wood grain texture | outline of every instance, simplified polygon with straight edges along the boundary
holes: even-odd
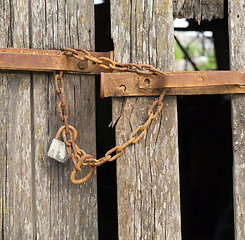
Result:
[[[185,2],[185,0],[174,0],[173,3],[173,15],[174,17],[178,16],[179,13],[182,9]]]
[[[33,79],[34,99],[35,171],[36,211],[37,236],[41,239],[97,239],[98,235],[97,226],[97,202],[96,175],[86,183],[82,185],[75,185],[70,182],[70,176],[73,165],[70,161],[65,165],[59,163],[47,157],[48,148],[58,129],[61,125],[60,120],[57,114],[56,98],[53,83],[53,78],[52,74],[34,74]],[[38,4],[38,1],[32,1],[33,6],[38,6],[36,11],[32,10],[32,33],[33,37],[32,48],[59,49],[63,46],[74,48],[79,47],[85,48],[89,50],[94,50],[94,29],[93,2],[83,1],[60,1],[56,3],[53,1],[46,1]],[[95,84],[93,76],[86,76],[64,75],[66,99],[69,110],[69,123],[77,129],[79,137],[77,144],[89,153],[95,156],[95,94],[94,92]],[[85,168],[81,171],[80,177],[87,175],[89,169]],[[34,19],[39,19],[39,21],[34,21]]]
[[[151,124],[145,136],[137,143],[133,146],[128,147],[117,161],[117,179],[119,239],[181,239],[180,222],[179,174],[178,155],[177,130],[177,118],[176,97],[166,97],[164,100],[164,108],[162,112]],[[135,1],[121,0],[120,2],[113,0],[111,3],[111,25],[115,51],[115,60],[126,63],[129,62],[151,64],[162,70],[172,71],[174,67],[174,42],[172,1]],[[117,145],[122,144],[128,139],[131,132],[146,121],[148,109],[153,102],[155,98],[151,97],[128,97],[126,98],[117,98],[113,99],[113,120],[116,125],[116,139]]]
[[[4,229],[4,224],[5,204],[5,193],[6,189],[5,185],[6,179],[6,173],[7,153],[6,148],[7,136],[8,122],[8,118],[6,112],[8,110],[7,106],[8,100],[8,94],[6,94],[8,90],[8,86],[6,78],[4,74],[0,74],[0,94],[1,98],[0,103],[0,117],[1,115],[0,122],[0,142],[1,146],[3,146],[1,150],[0,151],[1,155],[0,156],[0,190],[1,188],[0,195],[0,217],[1,229]],[[3,231],[0,231],[0,238],[3,239],[4,235],[3,236]]]
[[[1,108],[2,114],[0,115],[1,141],[2,145],[1,150],[1,196],[1,234],[1,239],[33,239],[33,221],[32,214],[33,210],[32,199],[32,192],[31,155],[31,130],[30,87],[30,73],[24,73],[14,74],[1,72]],[[0,6],[1,17],[0,28],[1,36],[0,43],[1,47],[29,47],[28,3],[27,1],[1,1]]]
[[[245,207],[244,203],[245,199],[245,154],[245,94],[236,94],[232,96],[232,117],[233,139],[233,154],[234,158],[233,171],[234,207],[235,229],[235,239],[240,240],[245,239]],[[230,56],[231,69],[238,70],[245,70],[245,48],[244,44],[245,32],[245,28],[244,24],[245,20],[245,1],[229,0],[229,7],[228,11],[229,23]]]
[[[181,1],[175,0],[173,1],[174,9],[174,17],[177,18],[182,18],[195,19],[200,23],[201,20],[209,20],[209,21],[216,18],[223,18],[224,14],[224,0],[191,0]]]
[[[74,166],[70,163],[63,165],[51,159],[46,156],[50,144],[61,124],[57,112],[57,102],[54,89],[54,82],[52,74],[38,73],[1,73],[0,78],[1,105],[0,140],[2,144],[0,164],[1,187],[0,198],[1,239],[98,239],[97,218],[97,203],[96,174],[86,183],[80,186],[74,185],[70,182],[70,174]],[[63,46],[70,47],[81,47],[90,50],[94,50],[94,6],[92,1],[65,1],[34,0],[30,1],[0,1],[0,30],[2,37],[0,41],[1,47],[25,47],[51,49],[59,49]],[[64,77],[67,102],[70,112],[69,123],[77,128],[78,134],[77,144],[95,157],[95,109],[94,76],[85,77],[66,75]],[[81,177],[86,175],[90,169],[82,169]]]
[[[0,103],[0,143],[2,147],[0,151],[0,190],[1,188],[0,195],[0,219],[1,225],[0,238],[4,240],[4,231],[6,230],[6,226],[4,226],[4,222],[9,214],[6,208],[6,191],[7,169],[7,136],[9,123],[8,112],[8,99],[9,95],[8,90],[8,80],[6,74],[0,73],[0,94],[1,98]],[[9,24],[5,24],[10,17],[9,1],[0,1],[0,33],[2,37],[0,39],[0,46],[7,47],[10,41],[8,36],[3,37],[8,31]]]

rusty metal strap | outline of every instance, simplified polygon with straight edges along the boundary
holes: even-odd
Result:
[[[57,70],[65,71],[69,73],[84,74],[99,74],[102,72],[110,72],[110,70],[106,69],[94,64],[90,61],[86,61],[82,62],[78,59],[65,55],[62,51],[58,50],[29,49],[7,48],[0,48],[0,69],[5,70],[12,70],[35,71],[40,71],[51,72]],[[91,52],[92,56],[97,58],[102,57],[112,58],[112,52]],[[81,58],[87,54],[79,51],[79,57]]]
[[[161,94],[163,88],[169,88],[167,95],[186,95],[209,94],[222,94],[241,93],[245,93],[245,71],[200,71],[196,72],[166,72],[161,75],[142,75],[134,73],[101,73],[101,97],[111,97],[134,96],[157,96]]]
[[[156,96],[161,94],[163,88],[170,88],[168,95],[186,95],[209,94],[220,94],[245,93],[244,75],[244,71],[210,71],[188,72],[163,72],[150,65],[140,64],[131,64],[133,63],[124,64],[113,61],[113,52],[89,52],[83,49],[74,49],[64,48],[61,50],[23,49],[13,48],[0,48],[0,69],[5,70],[43,71],[49,72],[56,71],[64,71],[69,73],[84,74],[101,74],[101,97],[141,96]]]

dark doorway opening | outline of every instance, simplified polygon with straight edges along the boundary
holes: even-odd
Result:
[[[233,160],[232,147],[231,112],[231,100],[230,95],[201,95],[197,96],[178,96],[178,120],[179,142],[180,170],[181,221],[183,240],[234,240],[233,194],[232,171]],[[203,21],[200,25],[195,21],[189,20],[189,26],[185,29],[181,29],[187,31],[212,31],[217,63],[217,70],[229,70],[229,45],[228,32],[227,1],[225,1],[224,11],[224,19],[220,19],[211,21]]]
[[[217,240],[230,240],[234,239],[232,184],[232,143],[230,111],[230,97],[227,95],[214,95],[212,96],[198,96],[178,97],[179,142],[180,168],[181,217],[182,219],[182,232],[183,240],[200,240],[204,239]]]
[[[116,160],[102,165],[97,168],[97,182],[98,204],[98,224],[99,240],[114,240],[118,239],[117,199],[116,169]],[[112,103],[111,98],[100,98],[100,76],[96,76],[96,136],[97,154],[97,158],[100,158],[104,156],[106,152],[115,146],[115,142],[114,129],[109,126],[112,119]],[[113,51],[113,44],[110,32],[110,0],[105,0],[95,6],[95,50],[99,52],[106,52]]]

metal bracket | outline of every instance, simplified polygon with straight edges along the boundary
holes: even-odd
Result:
[[[101,73],[101,97],[112,97],[135,96],[157,96],[161,94],[163,88],[169,88],[167,95],[187,95],[210,94],[222,94],[241,93],[245,93],[245,71],[199,71],[195,72],[167,72],[163,75],[142,75],[134,73]]]
[[[102,72],[110,72],[112,71],[100,67],[94,64],[90,61],[86,61],[82,62],[77,59],[64,55],[62,55],[62,52],[58,50],[27,49],[8,48],[0,48],[0,69],[5,70],[13,70],[36,71],[40,71],[51,72],[55,70],[61,70],[69,73],[84,74],[99,74]],[[113,52],[91,52],[91,55],[97,58],[102,57],[113,58]],[[79,57],[85,56],[85,54],[79,51]]]

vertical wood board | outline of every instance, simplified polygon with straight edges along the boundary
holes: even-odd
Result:
[[[11,73],[1,73],[0,82],[1,102],[1,139],[2,146],[0,164],[1,187],[0,198],[0,219],[2,227],[0,237],[4,239],[98,239],[97,218],[96,174],[85,184],[79,186],[70,183],[70,175],[74,165],[70,162],[64,165],[47,157],[47,152],[50,144],[61,124],[57,111],[57,101],[55,96],[53,75],[45,73],[25,73],[15,72]],[[0,6],[0,30],[2,37],[0,41],[1,47],[16,47],[52,49],[59,49],[64,46],[73,48],[78,47],[94,50],[94,17],[93,13],[94,7],[93,2],[85,1],[56,1],[34,0],[30,1],[1,1]],[[77,128],[78,134],[77,145],[95,157],[95,108],[94,77],[77,76],[73,75],[64,75],[66,98],[70,116],[69,123]],[[88,173],[89,169],[83,169],[79,177],[83,177]]]
[[[0,215],[2,228],[0,234],[2,239],[33,239],[33,221],[32,214],[33,210],[32,199],[32,186],[31,157],[31,130],[30,87],[30,73],[24,73],[14,74],[1,72],[1,116],[0,125],[1,131],[1,169],[1,208]],[[1,47],[18,47],[29,48],[28,1],[1,1],[0,6],[0,16],[1,14],[0,27],[1,36],[0,43]]]
[[[150,125],[145,136],[137,143],[128,147],[117,161],[117,183],[119,239],[181,239],[180,220],[179,172],[178,155],[177,128],[177,116],[176,97],[166,97],[164,100],[164,107],[162,112]],[[149,64],[153,65],[162,70],[171,71],[174,69],[174,46],[173,11],[172,1],[133,1],[124,0],[120,1],[111,1],[111,30],[114,43],[114,48],[115,60],[121,62],[125,63],[129,62]],[[116,125],[116,139],[117,145],[121,145],[128,139],[131,132],[146,121],[148,109],[155,99],[152,97],[126,97],[126,98],[113,98],[113,120]]]
[[[35,162],[35,176],[37,216],[37,233],[41,239],[49,238],[62,239],[97,239],[98,235],[97,228],[97,218],[96,175],[86,183],[82,185],[75,185],[69,181],[71,172],[74,167],[70,160],[65,166],[47,157],[48,148],[58,129],[62,125],[57,112],[57,102],[54,87],[54,80],[52,74],[34,74],[33,78],[34,108]],[[64,46],[73,48],[80,47],[90,50],[94,50],[94,27],[93,2],[83,1],[76,1],[70,2],[64,1],[60,1],[56,3],[52,1],[46,1],[41,4],[33,3],[34,6],[38,6],[37,10],[32,12],[32,19],[40,19],[40,21],[33,21],[32,26],[33,39],[32,48],[59,49]],[[93,76],[80,76],[64,74],[66,100],[69,110],[69,118],[68,122],[78,130],[78,138],[76,142],[79,146],[89,153],[95,155],[95,95],[94,91],[95,85]],[[89,170],[88,168],[83,168],[82,172],[77,177],[82,177],[86,176]],[[44,207],[43,201],[47,201],[48,205]],[[35,107],[37,105],[41,106],[39,108]],[[47,198],[43,197],[46,193]],[[49,229],[46,234],[46,229]]]
[[[241,240],[245,238],[245,208],[244,204],[245,198],[245,141],[245,94],[234,94],[231,99],[232,107],[231,111],[232,115],[233,143],[233,155],[234,159],[233,168],[234,209],[235,229],[235,240]],[[229,22],[229,30],[230,52],[230,61],[232,70],[245,70],[245,48],[244,44],[245,34],[245,11],[244,13],[245,5],[245,1],[229,0],[228,14]]]

